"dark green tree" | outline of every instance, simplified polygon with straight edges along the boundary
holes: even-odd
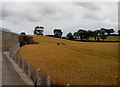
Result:
[[[79,38],[79,36],[78,32],[74,32],[73,37],[74,39]]]
[[[80,29],[79,31],[78,29],[78,33],[81,40],[85,39],[87,33],[86,30]]]
[[[53,33],[54,31],[54,36],[60,38],[61,38],[61,37],[63,33],[61,29],[54,29]]]
[[[93,35],[95,39],[96,42],[96,40],[99,41],[98,35],[100,32],[100,30],[95,30],[94,32],[93,30]]]
[[[103,39],[103,42],[105,38],[106,40],[107,36],[104,34],[108,32],[105,31],[108,29],[102,28],[100,30],[100,38]]]
[[[69,32],[66,36],[67,39],[69,40],[73,40],[73,36],[71,32]]]
[[[33,33],[37,35],[43,35],[44,27],[42,26],[36,26],[34,29]]]
[[[107,35],[111,35],[110,34],[115,32],[114,29],[106,29]]]
[[[99,34],[101,35],[105,35],[106,31],[106,29],[105,28],[101,28]]]
[[[88,40],[89,40],[89,37],[93,37],[94,33],[93,31],[89,30],[85,32],[85,39]]]

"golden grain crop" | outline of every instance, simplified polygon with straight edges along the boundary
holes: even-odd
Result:
[[[56,38],[51,37],[34,35],[33,38],[34,40],[39,42],[39,44],[31,45],[27,45],[20,48],[19,52],[18,52],[20,56],[26,60],[29,63],[36,68],[40,68],[42,71],[44,73],[51,76],[54,83],[63,85],[68,83],[72,85],[102,85],[100,84],[107,85],[111,84],[113,85],[117,84],[118,72],[118,43],[108,43],[82,42],[78,42],[72,41]],[[64,43],[65,45],[59,44],[61,45],[57,45],[57,43]]]

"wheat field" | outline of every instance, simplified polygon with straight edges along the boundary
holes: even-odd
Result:
[[[45,36],[33,35],[33,39],[38,42],[40,43],[38,44],[30,45],[26,45],[20,48],[20,49],[18,52],[19,55],[23,58],[35,68],[38,69],[38,68],[42,70],[42,72],[46,74],[51,76],[54,83],[55,84],[64,85],[68,83],[72,85],[116,85],[118,80],[118,43],[109,43],[89,42],[79,42],[71,41],[63,39],[56,38]],[[60,43],[58,46],[57,43]]]

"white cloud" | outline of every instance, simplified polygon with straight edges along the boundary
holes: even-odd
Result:
[[[1,0],[4,2],[118,2],[120,0]]]
[[[118,4],[114,2],[92,2],[18,2],[20,3],[14,2],[10,3],[6,2],[1,4],[3,4],[2,12],[3,26],[13,30],[14,31],[20,33],[21,31],[25,31],[28,33],[32,33],[34,27],[38,25],[42,25],[45,26],[45,30],[44,34],[52,34],[53,30],[53,29],[57,27],[62,29],[65,36],[68,32],[72,31],[71,32],[77,31],[79,28],[90,29],[97,29],[102,27],[109,28],[115,28],[117,32],[117,30],[118,16]]]

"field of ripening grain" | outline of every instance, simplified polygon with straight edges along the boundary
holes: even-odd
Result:
[[[69,83],[72,85],[113,85],[117,84],[118,76],[118,43],[109,43],[89,42],[79,42],[71,41],[63,39],[56,38],[44,36],[33,35],[33,39],[38,42],[39,42],[39,44],[29,45],[24,46],[20,48],[19,52],[18,52],[20,56],[26,60],[27,62],[33,64],[31,65],[37,69],[38,68],[39,68],[46,74],[51,76],[54,83],[57,84],[63,85]],[[63,44],[57,45],[57,43],[65,43]]]

